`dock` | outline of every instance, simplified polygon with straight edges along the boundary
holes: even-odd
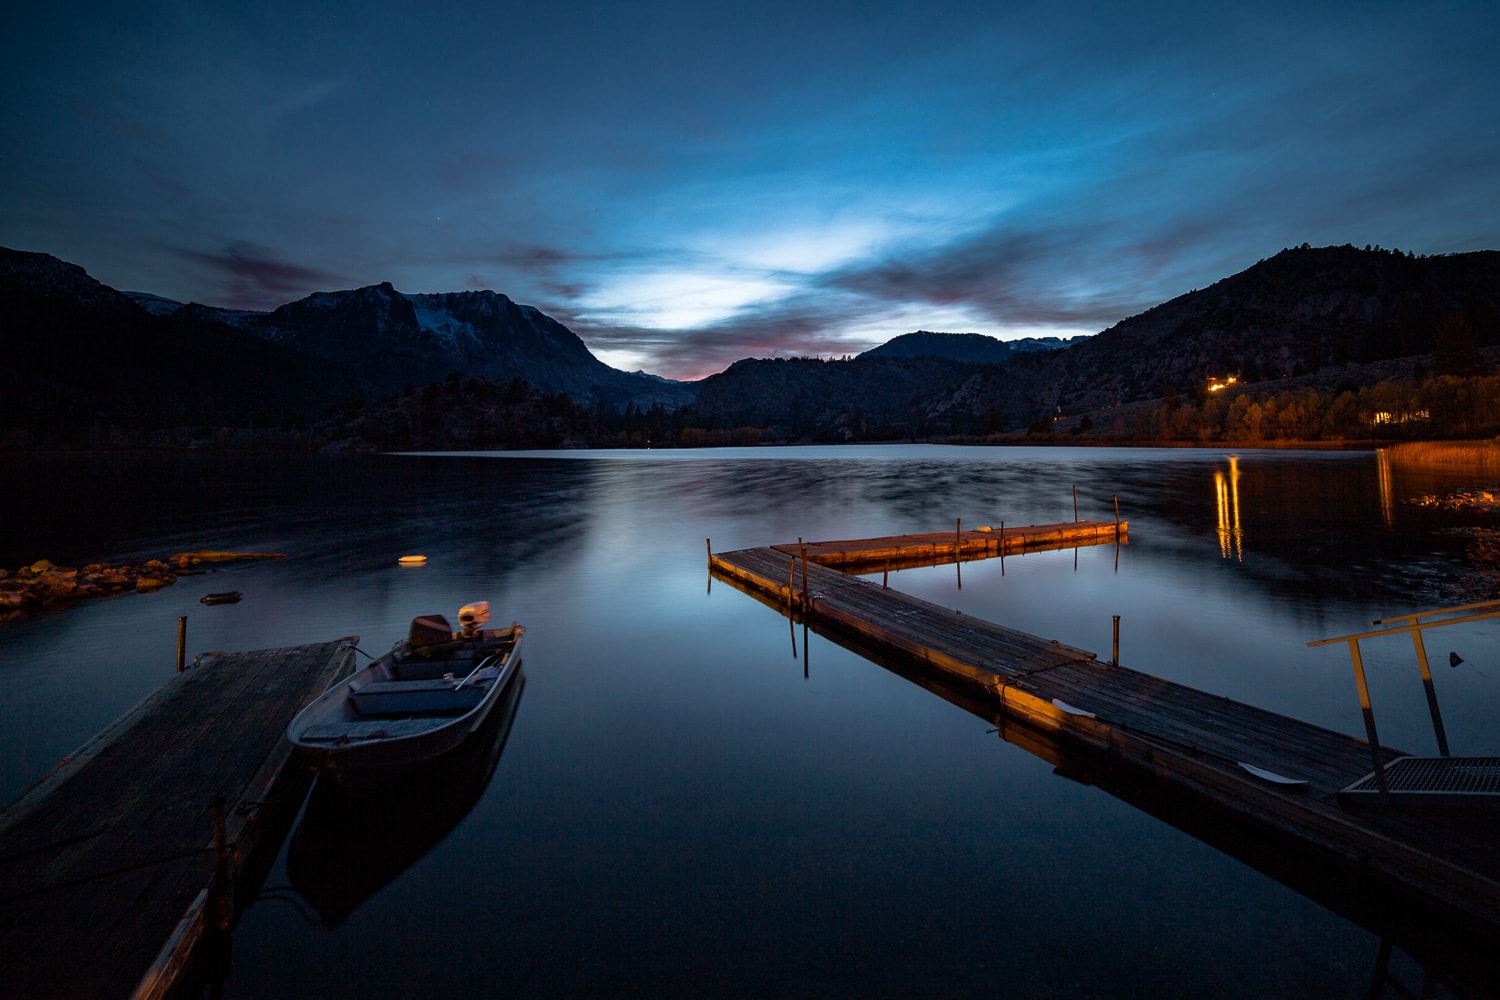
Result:
[[[1468,807],[1349,805],[1338,793],[1373,770],[1371,743],[1102,660],[1097,654],[935,605],[834,567],[869,566],[863,559],[845,560],[834,543],[784,545],[711,553],[710,573],[820,634],[959,703],[999,727],[1002,737],[1056,763],[1065,754],[1070,771],[1095,775],[1087,783],[1143,789],[1218,817],[1234,830],[1233,841],[1280,844],[1301,870],[1322,872],[1369,896],[1400,901],[1394,908],[1432,916],[1444,927],[1479,935],[1492,944],[1500,938],[1500,860],[1491,813],[1477,815]],[[885,539],[851,546],[856,553],[882,548]],[[1398,749],[1378,747],[1382,762],[1404,756]],[[954,557],[953,533],[947,533],[950,562]]]
[[[1077,520],[1070,522],[1007,528],[1003,522],[997,526],[983,525],[965,531],[957,521],[953,531],[775,545],[770,548],[791,555],[801,555],[812,562],[855,574],[976,560],[1105,543],[1125,543],[1128,539],[1128,522],[1104,522]]]
[[[148,998],[165,995],[207,932],[228,929],[237,911],[235,889],[252,891],[265,848],[273,853],[306,792],[310,774],[293,763],[284,731],[293,714],[352,666],[357,637],[316,644],[231,654],[185,669],[66,759],[0,814],[0,982],[7,997]]]

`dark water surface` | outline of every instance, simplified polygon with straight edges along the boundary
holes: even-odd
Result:
[[[1461,520],[1400,502],[1415,494],[1475,483],[1472,475],[1393,468],[1374,453],[896,447],[340,458],[260,458],[205,455],[5,460],[8,502],[31,498],[0,522],[0,563],[118,561],[202,548],[286,552],[287,559],[233,566],[147,596],[124,596],[0,625],[0,798],[9,799],[172,674],[178,615],[189,616],[189,651],[258,649],[357,635],[376,654],[404,635],[411,617],[487,598],[497,619],[526,624],[525,680],[488,748],[434,791],[352,819],[314,801],[234,935],[226,997],[571,996],[1369,996],[1381,938],[1245,864],[1000,739],[964,709],[813,634],[807,642],[777,613],[706,575],[705,552],[791,541],[1071,520],[1075,483],[1081,517],[1130,520],[1130,543],[1032,555],[891,574],[891,585],[946,606],[1109,656],[1112,616],[1120,615],[1122,664],[1356,735],[1363,731],[1346,652],[1307,641],[1361,630],[1371,618],[1459,603],[1464,539],[1437,531]],[[1429,638],[1449,738],[1456,753],[1500,753],[1500,627],[1484,623]],[[1394,640],[1365,649],[1382,741],[1418,753],[1434,744],[1409,642]],[[1424,971],[1397,947],[1390,966],[1418,984]],[[205,608],[203,593],[243,591],[241,604]],[[424,568],[397,567],[405,553],[427,554]],[[1468,662],[1446,667],[1450,647]]]

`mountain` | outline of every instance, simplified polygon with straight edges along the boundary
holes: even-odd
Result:
[[[984,369],[977,364],[930,357],[885,357],[870,352],[842,362],[807,358],[745,359],[702,381],[689,413],[711,427],[765,427],[773,430],[772,439],[866,440],[926,434],[930,429],[926,414],[932,400],[945,398]]]
[[[983,380],[960,405],[975,414],[993,409],[1015,423],[1056,412],[1080,413],[1176,393],[1191,398],[1210,376],[1236,375],[1248,382],[1324,372],[1329,378],[1358,380],[1359,368],[1377,362],[1442,353],[1445,337],[1471,340],[1474,349],[1500,344],[1500,251],[1487,251],[1421,258],[1390,250],[1306,246],[1285,250],[1209,287],[1184,294],[1115,325],[1064,351],[1017,358]]]
[[[615,409],[632,403],[642,410],[656,403],[674,409],[693,398],[692,386],[644,374],[620,372],[599,361],[570,329],[533,307],[517,304],[501,293],[479,291],[433,294],[403,294],[387,282],[350,290],[315,293],[266,313],[238,312],[190,304],[173,313],[217,320],[269,341],[340,365],[387,395],[441,380],[453,372],[505,382],[518,377],[543,392],[563,393],[582,402],[598,400]]]
[[[1240,385],[1219,399],[1307,386],[1328,398],[1396,376],[1480,372],[1487,352],[1500,351],[1500,251],[1421,257],[1392,251],[1303,245],[1133,316],[1092,337],[1005,342],[977,335],[917,331],[849,360],[747,359],[699,383],[681,383],[604,366],[564,324],[495,292],[403,294],[387,283],[308,296],[269,312],[230,311],[108,288],[78,267],[47,255],[0,249],[0,443],[101,443],[131,431],[188,425],[262,429],[314,426],[370,443],[398,441],[628,443],[708,440],[755,428],[759,440],[864,440],[1054,428],[1055,418],[1105,414],[1112,427],[1153,401],[1207,399],[1207,379],[1236,375]]]
[[[1003,341],[990,336],[973,333],[940,333],[919,331],[897,337],[864,353],[859,357],[912,358],[932,358],[978,364],[997,364],[1009,360],[1014,354],[1061,349],[1082,341],[1088,337],[1062,338],[1028,338],[1012,341]]]
[[[1169,396],[1193,399],[1212,377],[1237,376],[1242,384],[1320,375],[1326,388],[1371,385],[1400,372],[1460,370],[1500,342],[1500,251],[1419,257],[1388,250],[1306,246],[1283,251],[1203,290],[1194,290],[1062,348],[1042,339],[1033,351],[972,334],[913,333],[848,361],[743,361],[702,383],[692,411],[703,424],[724,427],[738,422],[782,430],[785,436],[836,440],[872,434],[978,434],[1050,424],[1058,413],[1073,416]]]
[[[361,388],[356,381],[333,379],[315,360],[223,324],[202,318],[152,315],[126,295],[93,279],[81,268],[48,255],[0,248],[0,335],[6,348],[0,356],[0,434],[25,442],[83,443],[122,429],[138,430],[189,424],[272,427],[310,417],[353,396]]]

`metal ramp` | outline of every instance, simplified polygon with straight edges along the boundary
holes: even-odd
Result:
[[[1405,756],[1390,761],[1384,769],[1386,789],[1392,800],[1410,802],[1477,803],[1488,800],[1500,806],[1500,757],[1425,757]],[[1340,797],[1353,800],[1364,798],[1379,800],[1382,794],[1376,773],[1372,772],[1338,792]]]
[[[1371,753],[1373,771],[1337,793],[1342,801],[1479,803],[1488,800],[1500,803],[1500,757],[1451,757],[1422,635],[1425,630],[1500,617],[1500,599],[1382,619],[1371,622],[1387,628],[1309,642],[1308,647],[1347,643]],[[1401,634],[1410,634],[1431,717],[1440,757],[1400,756],[1383,765],[1359,641]]]

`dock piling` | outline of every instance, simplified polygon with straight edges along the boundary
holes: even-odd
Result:
[[[179,616],[178,621],[177,652],[177,665],[176,669],[178,673],[182,673],[185,669],[186,628],[187,620],[187,616]]]
[[[1113,619],[1112,653],[1111,662],[1112,666],[1119,666],[1119,638],[1120,622],[1121,616],[1114,614]]]
[[[1073,503],[1075,519],[1075,522],[1079,520],[1077,498],[1077,488],[1075,483],[1072,488],[1073,494]]]

